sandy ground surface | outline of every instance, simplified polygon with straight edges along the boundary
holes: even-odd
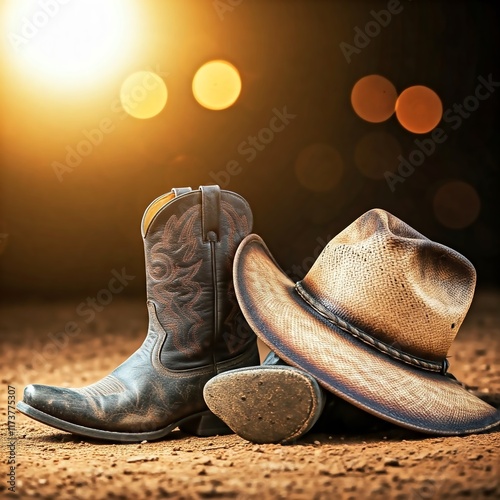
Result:
[[[33,382],[75,387],[92,383],[112,370],[141,344],[146,326],[146,309],[144,303],[117,298],[92,318],[77,314],[78,301],[0,305],[1,385],[0,407],[2,438],[1,498],[61,498],[84,499],[115,498],[270,498],[283,499],[382,498],[387,499],[500,498],[499,469],[500,431],[464,437],[430,437],[395,428],[376,433],[342,434],[335,429],[326,434],[310,434],[293,445],[254,445],[234,435],[197,438],[175,431],[164,441],[138,444],[113,444],[82,439],[40,424],[17,412],[15,416],[15,439],[7,439],[9,390],[19,401],[25,385]],[[464,382],[476,388],[497,407],[500,400],[500,293],[479,292],[450,353],[451,371]],[[15,493],[9,491],[9,459],[15,455]],[[83,331],[76,335],[61,334],[71,320]]]

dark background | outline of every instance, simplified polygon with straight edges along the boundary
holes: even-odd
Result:
[[[220,17],[212,2],[142,1],[148,15],[141,20],[148,49],[131,59],[127,69],[97,89],[83,91],[76,96],[48,92],[30,77],[21,82],[4,65],[1,83],[1,197],[0,232],[7,235],[0,258],[0,292],[3,298],[91,297],[108,284],[113,268],[137,276],[122,293],[145,296],[143,252],[139,225],[144,209],[154,198],[176,186],[211,184],[217,179],[224,188],[240,193],[249,201],[255,215],[254,231],[262,236],[282,267],[296,278],[306,272],[319,248],[367,209],[378,207],[388,210],[430,238],[450,246],[467,256],[477,268],[479,287],[500,285],[500,244],[498,219],[500,87],[456,130],[447,129],[449,138],[392,193],[384,179],[376,180],[365,177],[354,163],[355,146],[364,135],[375,130],[390,132],[397,140],[405,157],[413,150],[416,136],[403,128],[394,116],[380,125],[364,122],[354,112],[349,100],[353,85],[362,77],[376,72],[392,81],[399,92],[417,83],[431,88],[441,97],[444,111],[473,94],[480,75],[500,82],[499,57],[499,7],[493,2],[400,1],[404,9],[348,63],[339,46],[343,42],[352,44],[356,27],[363,29],[372,18],[370,10],[386,9],[388,2],[334,1],[242,1]],[[116,100],[121,83],[128,73],[149,67],[160,69],[169,91],[167,106],[159,115],[149,120],[123,119],[110,105]],[[230,61],[240,70],[243,86],[239,100],[228,110],[210,111],[197,104],[191,92],[191,80],[198,67],[208,60],[221,58]],[[340,154],[345,167],[339,184],[328,192],[313,192],[302,186],[295,174],[294,163],[303,149],[317,143],[332,145]],[[432,198],[443,182],[455,179],[470,183],[480,195],[481,209],[476,221],[462,229],[444,227],[436,217]],[[50,165],[64,159],[66,146],[79,143],[84,129],[91,129],[108,116],[117,128],[60,183]],[[284,109],[297,116],[250,163],[237,151],[240,143],[269,124],[274,108]],[[231,160],[237,160],[244,169],[232,177],[219,174]],[[467,210],[467,200],[450,200],[450,212]]]

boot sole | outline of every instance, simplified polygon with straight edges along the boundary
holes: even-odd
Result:
[[[255,443],[291,443],[306,433],[318,419],[322,409],[320,402],[322,397],[321,389],[315,379],[306,373],[289,366],[261,366],[245,368],[226,372],[213,378],[205,385],[204,392],[205,401],[212,412],[223,420],[239,436]]]
[[[90,428],[62,420],[39,410],[23,402],[18,402],[17,409],[22,413],[35,420],[60,430],[87,437],[92,438],[117,442],[136,442],[157,440],[163,438],[178,426],[182,431],[199,436],[208,436],[228,434],[232,432],[225,423],[209,411],[206,411],[191,415],[173,423],[164,428],[154,431],[134,433],[117,432]]]

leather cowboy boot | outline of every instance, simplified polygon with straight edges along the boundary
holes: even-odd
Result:
[[[202,186],[198,191],[187,188],[175,189],[153,201],[146,210],[142,222],[142,233],[145,247],[149,325],[147,337],[140,348],[109,375],[92,385],[81,388],[64,388],[42,385],[30,385],[25,389],[23,402],[18,402],[18,409],[36,420],[59,429],[88,437],[119,441],[142,441],[162,438],[175,428],[201,435],[229,432],[226,426],[207,409],[202,393],[205,383],[215,375],[226,370],[259,364],[259,358],[255,336],[242,316],[234,292],[232,278],[232,265],[234,254],[241,240],[252,230],[252,214],[247,202],[238,195],[215,186]]]
[[[312,376],[303,370],[289,366],[271,350],[261,366],[250,367],[229,371],[212,378],[204,387],[204,396],[210,410],[219,417],[240,437],[256,443],[271,443],[290,444],[309,432],[316,433],[373,432],[391,427],[391,424],[372,415],[339,398],[322,388]]]
[[[204,387],[204,398],[211,411],[223,420],[240,437],[256,443],[275,443],[288,444],[298,439],[310,430],[322,414],[326,398],[326,393],[312,376],[302,370],[287,365],[271,350],[261,366],[232,370],[212,378]]]

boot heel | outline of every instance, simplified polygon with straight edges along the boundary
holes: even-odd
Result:
[[[183,432],[201,437],[205,437],[217,435],[223,435],[233,433],[233,431],[220,419],[212,413],[207,411],[206,413],[194,417],[179,425],[179,429]]]

